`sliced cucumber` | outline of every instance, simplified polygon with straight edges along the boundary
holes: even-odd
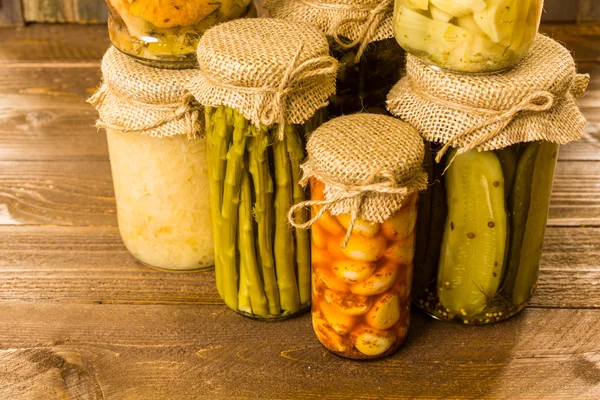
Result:
[[[479,12],[483,11],[486,7],[486,1],[482,0],[430,0],[430,3],[438,8],[442,11],[451,15],[455,17],[460,17]]]
[[[505,39],[513,37],[516,28],[522,28],[518,20],[520,7],[520,3],[530,1],[528,0],[488,0],[488,4],[485,9],[474,13],[474,20],[486,34],[494,43],[498,43]]]
[[[496,296],[501,282],[506,244],[507,224],[507,215],[505,205],[504,180],[501,163],[493,152],[479,152],[475,150],[456,156],[456,151],[452,149],[447,156],[449,161],[453,160],[448,169],[445,177],[447,193],[448,211],[442,246],[438,276],[438,296],[443,307],[450,312],[468,318],[475,316],[486,309],[489,298]]]

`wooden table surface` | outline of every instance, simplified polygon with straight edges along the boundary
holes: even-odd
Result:
[[[581,71],[593,74],[589,91],[580,103],[590,122],[582,141],[561,149],[547,232],[539,288],[529,308],[508,322],[482,327],[438,322],[413,311],[411,329],[406,345],[394,356],[375,362],[354,362],[334,356],[323,349],[313,334],[309,315],[278,323],[260,323],[234,314],[223,305],[214,289],[214,274],[168,274],[142,267],[128,254],[119,237],[105,135],[93,127],[97,112],[84,101],[98,86],[100,59],[108,44],[105,26],[34,26],[0,31],[0,399],[184,399],[283,398],[368,399],[415,398],[600,399],[600,28],[596,26],[545,26],[544,30],[573,49]]]

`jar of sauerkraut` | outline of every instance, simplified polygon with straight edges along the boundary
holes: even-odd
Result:
[[[222,24],[207,31],[201,39],[198,49],[199,71],[191,91],[205,107],[211,201],[215,246],[217,289],[228,307],[245,316],[261,319],[280,319],[295,315],[310,308],[310,241],[307,232],[292,229],[288,222],[288,211],[294,202],[306,200],[307,194],[299,183],[301,176],[300,165],[305,157],[305,137],[324,119],[323,110],[335,88],[336,60],[329,55],[326,37],[314,27],[275,19],[244,19]],[[306,219],[309,213],[304,213],[298,219]]]
[[[390,92],[389,103],[391,112],[415,126],[431,145],[430,159],[426,163],[432,185],[422,194],[417,225],[417,246],[415,260],[414,303],[436,319],[457,320],[465,324],[485,324],[500,321],[513,316],[527,306],[537,286],[545,231],[559,146],[581,138],[586,122],[575,102],[587,87],[589,76],[577,74],[573,59],[565,48],[548,38],[539,35],[530,53],[510,72],[495,75],[459,76],[432,69],[411,56],[407,65],[408,75]]]
[[[291,222],[300,227],[311,227],[312,239],[312,309],[313,327],[318,339],[328,350],[345,357],[357,359],[379,358],[391,354],[400,346],[407,334],[410,315],[410,300],[415,242],[415,222],[417,217],[418,193],[427,187],[427,175],[422,166],[424,151],[423,141],[416,130],[409,125],[391,117],[371,114],[355,114],[334,119],[317,129],[311,136],[307,145],[308,158],[303,167],[305,181],[311,179],[311,200],[294,206],[293,211],[312,206],[312,220],[302,225],[291,217]]]
[[[161,2],[154,0],[105,0],[110,10],[108,23],[111,42],[120,50],[146,64],[163,68],[189,68],[196,65],[195,52],[199,39],[205,30],[219,23],[239,18],[256,17],[256,10],[251,0],[172,0]]]
[[[331,117],[363,111],[375,113],[385,113],[385,98],[392,86],[400,79],[404,64],[404,52],[394,38],[392,26],[393,14],[393,0],[385,0],[379,1],[365,0],[265,0],[265,8],[275,17],[297,22],[316,25],[328,36],[331,52],[340,61],[336,94],[331,98],[328,110]]]
[[[192,271],[210,269],[214,263],[206,162],[206,141],[202,135],[200,107],[184,89],[184,83],[190,79],[190,70],[173,71],[151,68],[139,64],[111,47],[103,59],[102,68],[104,82],[100,90],[89,100],[99,110],[100,118],[98,124],[106,129],[116,201],[119,229],[125,246],[136,259],[148,266],[173,271]]]
[[[543,7],[543,0],[395,0],[394,19],[394,30],[397,41],[406,50],[428,64],[450,71],[466,73],[495,73],[511,68],[529,51],[538,31]]]

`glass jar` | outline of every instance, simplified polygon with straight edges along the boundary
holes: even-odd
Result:
[[[294,229],[288,222],[288,212],[295,202],[307,201],[308,196],[300,182],[302,175],[301,164],[306,156],[305,137],[324,120],[328,98],[335,92],[335,77],[338,62],[330,56],[326,36],[315,27],[274,18],[242,19],[221,24],[208,30],[201,39],[197,50],[199,68],[190,87],[191,94],[204,106],[213,230],[214,234],[216,283],[219,294],[229,308],[245,316],[258,319],[275,320],[293,316],[310,309],[310,239],[306,231]],[[303,222],[310,217],[306,209],[297,217]]]
[[[214,261],[208,190],[208,177],[206,169],[206,140],[199,138],[190,139],[182,135],[160,138],[108,129],[107,135],[117,210],[119,228],[124,244],[132,255],[141,262],[155,268],[177,271],[194,271],[212,268]]]
[[[393,86],[401,77],[404,64],[404,52],[394,38],[390,38],[373,42],[368,45],[360,60],[356,61],[357,48],[349,49],[343,49],[338,46],[333,39],[329,39],[332,53],[340,62],[338,73],[336,94],[330,100],[330,105],[328,109],[330,116],[338,116],[364,111],[371,113],[386,114],[385,103],[387,94]]]
[[[214,233],[216,266],[216,282],[219,293],[229,307],[242,315],[260,319],[280,319],[290,317],[310,308],[310,240],[307,232],[293,229],[288,223],[287,212],[294,202],[305,201],[308,196],[299,183],[301,174],[300,165],[305,157],[304,137],[325,118],[322,110],[303,125],[286,125],[283,141],[277,138],[276,129],[256,128],[238,111],[227,106],[205,107],[209,160],[210,191]]]
[[[167,68],[191,68],[197,64],[195,51],[200,37],[207,29],[222,22],[245,17],[256,17],[256,9],[251,0],[233,0],[216,2],[208,0],[176,0],[163,4],[154,0],[105,0],[110,10],[108,24],[111,43],[120,50],[142,62],[156,67]]]
[[[445,320],[457,320],[467,324],[486,324],[506,319],[521,311],[529,302],[537,285],[542,248],[559,146],[549,142],[519,143],[501,150],[479,152],[475,149],[458,156],[454,149],[445,154],[440,164],[430,168],[433,184],[424,196],[419,213],[417,247],[417,260],[414,287],[415,304],[433,317]]]
[[[313,328],[318,339],[327,349],[341,356],[356,359],[369,359],[387,356],[398,349],[406,337],[410,318],[410,295],[412,281],[418,194],[412,194],[392,217],[380,224],[358,219],[347,246],[341,248],[351,217],[347,214],[333,216],[327,210],[312,226],[312,266],[313,270],[312,313]],[[311,182],[311,199],[324,200],[324,184],[313,178]],[[319,210],[314,206],[313,215]]]
[[[394,19],[394,30],[397,41],[406,50],[428,64],[450,71],[468,73],[495,73],[511,68],[528,52],[538,32],[544,0],[395,0]]]

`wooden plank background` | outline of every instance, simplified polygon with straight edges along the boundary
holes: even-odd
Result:
[[[108,11],[104,0],[0,0],[0,25],[20,24],[24,22],[41,22],[102,23],[106,22]],[[600,0],[545,0],[545,11],[543,19],[547,22],[571,22],[600,21]],[[24,16],[20,13],[24,9]]]
[[[565,25],[544,26],[544,31],[574,49],[581,71],[593,73],[591,85],[581,104],[590,122],[583,140],[561,149],[542,264],[540,286],[530,306],[522,314],[506,322],[479,328],[437,322],[414,311],[408,342],[395,356],[367,364],[342,359],[324,351],[314,336],[308,314],[282,323],[260,323],[235,315],[223,305],[214,288],[214,273],[170,274],[142,267],[129,255],[119,238],[105,136],[93,127],[97,113],[84,101],[98,85],[100,59],[108,44],[105,26],[31,26],[24,29],[0,29],[0,180],[0,400],[107,399],[238,399],[242,398],[357,399],[448,398],[473,399],[572,399],[596,400],[600,398],[600,123],[600,28]]]

